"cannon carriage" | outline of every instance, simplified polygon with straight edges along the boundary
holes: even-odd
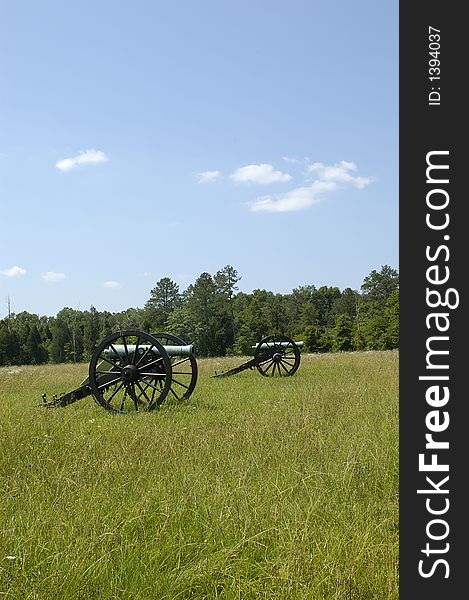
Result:
[[[48,407],[66,406],[88,396],[92,396],[96,402],[111,412],[124,413],[136,411],[150,411],[162,404],[167,397],[182,400],[189,398],[195,388],[198,372],[193,345],[187,343],[181,338],[168,333],[157,333],[151,334],[137,330],[129,329],[110,334],[97,347],[90,360],[88,375],[82,383],[72,391],[53,396],[49,401],[46,394],[42,394],[43,406]]]
[[[256,369],[262,375],[266,377],[278,377],[292,376],[297,370],[300,364],[301,355],[300,350],[304,345],[304,341],[296,341],[284,335],[277,334],[268,336],[252,347],[254,354],[253,358],[236,367],[224,372],[217,373],[212,377],[223,377],[230,376],[248,369]]]

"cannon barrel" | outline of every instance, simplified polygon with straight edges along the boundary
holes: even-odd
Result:
[[[42,405],[48,407],[66,406],[88,396],[93,396],[95,401],[109,411],[119,413],[144,410],[151,411],[161,404],[169,393],[178,400],[187,399],[193,391],[197,378],[197,366],[194,346],[180,338],[169,333],[159,333],[151,334],[133,329],[119,331],[106,336],[93,352],[88,369],[88,375],[79,386],[70,392],[54,395],[48,401],[46,393],[42,393]]]
[[[293,375],[298,369],[300,362],[300,350],[304,345],[304,341],[295,341],[283,335],[276,334],[264,338],[255,345],[251,346],[254,350],[254,357],[238,366],[222,373],[215,373],[214,377],[223,377],[235,374],[248,369],[256,368],[262,376],[271,377],[277,375],[281,377]]]
[[[263,343],[259,343],[253,346],[250,346],[254,349],[258,348],[261,350],[267,350],[272,349],[273,345],[278,346],[285,348],[289,346],[291,346],[291,342],[283,341],[279,342],[276,342],[271,344]],[[301,348],[305,345],[303,341],[296,341],[298,342],[294,342],[294,343],[297,347]]]
[[[106,349],[106,353],[112,357],[117,355],[120,357],[126,357],[126,349],[127,347],[127,354],[134,355],[136,347],[138,353],[143,355],[151,346],[146,344],[137,346],[132,344],[124,345],[123,344],[119,345],[116,344]],[[181,356],[188,357],[194,355],[194,347],[191,343],[190,345],[168,345],[162,346],[170,358],[171,357]],[[153,347],[152,354],[159,355],[159,350],[155,347]]]

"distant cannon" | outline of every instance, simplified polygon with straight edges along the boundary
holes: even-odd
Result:
[[[303,341],[296,342],[287,336],[279,335],[272,335],[263,339],[258,343],[252,347],[254,350],[254,357],[238,366],[231,369],[225,372],[215,373],[214,377],[224,377],[236,374],[247,369],[257,369],[261,375],[268,377],[281,376],[279,377],[292,376],[297,370],[300,363],[300,350],[304,345]]]
[[[136,330],[123,330],[107,336],[98,346],[92,356],[89,366],[88,376],[75,390],[58,395],[53,395],[51,400],[47,400],[46,394],[42,394],[43,407],[64,407],[90,395],[102,406],[112,412],[125,413],[135,411],[150,411],[161,405],[168,395],[179,400],[187,399],[192,393],[196,384],[198,372],[193,345],[186,343],[183,339],[168,333],[159,333],[151,334]]]

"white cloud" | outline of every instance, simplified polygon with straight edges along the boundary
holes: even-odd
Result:
[[[198,173],[197,172],[198,182],[199,184],[210,183],[212,183],[221,177],[221,172],[217,170],[213,171],[206,171]]]
[[[2,275],[8,277],[18,277],[26,274],[26,270],[25,269],[18,266],[12,266],[12,267],[2,270],[0,270],[0,275]]]
[[[119,282],[110,280],[112,281],[107,281],[103,282],[102,286],[108,289],[120,289],[122,286]]]
[[[372,182],[374,178],[357,176],[351,175],[351,172],[354,172],[358,169],[354,162],[341,161],[333,165],[328,165],[318,162],[309,165],[306,171],[310,174],[313,174],[323,181],[333,181],[337,183],[348,184],[352,185],[358,189],[362,189]]]
[[[371,177],[356,176],[357,166],[352,162],[343,161],[329,166],[319,162],[312,163],[305,157],[306,171],[303,175],[306,185],[300,186],[283,194],[267,195],[259,197],[248,203],[250,212],[289,212],[302,210],[322,200],[324,194],[337,190],[347,186],[352,186],[361,190],[375,180]],[[283,157],[284,161],[292,163],[296,160]]]
[[[92,165],[107,162],[109,159],[102,150],[89,149],[82,151],[76,156],[60,160],[55,164],[56,168],[64,172],[69,171],[80,165]]]
[[[303,210],[321,201],[325,194],[347,187],[354,187],[361,190],[373,182],[374,178],[357,175],[357,168],[356,163],[342,160],[337,163],[328,165],[321,162],[312,162],[308,157],[298,158],[283,155],[282,160],[298,171],[298,165],[303,165],[301,176],[302,182],[293,189],[286,192],[260,196],[247,203],[250,212],[289,212]],[[246,165],[238,168],[228,176],[234,183],[253,183],[263,185],[288,182],[293,179],[290,174],[275,169],[272,164],[264,163]],[[196,174],[198,178],[198,183],[212,183],[222,176],[220,171],[205,171]]]
[[[317,181],[310,185],[296,188],[284,194],[268,195],[257,198],[248,204],[251,212],[290,212],[302,210],[321,200],[321,195],[325,192],[329,192],[337,188],[335,182],[323,182]]]
[[[294,157],[284,156],[283,155],[282,160],[288,163],[293,165],[297,165],[305,163],[309,163],[309,159],[308,157],[304,157],[301,159]]]
[[[242,183],[251,182],[259,184],[265,184],[290,181],[292,178],[289,174],[274,170],[273,165],[262,163],[264,164],[254,164],[241,167],[235,170],[230,176],[232,180],[238,183]]]
[[[55,283],[61,281],[66,278],[64,273],[56,272],[43,272],[41,275],[42,279],[46,281],[51,283]]]

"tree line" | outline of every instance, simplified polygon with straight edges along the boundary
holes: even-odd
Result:
[[[241,278],[236,269],[228,265],[213,275],[204,272],[182,292],[172,278],[164,277],[157,282],[144,306],[115,313],[99,311],[92,306],[86,312],[65,307],[55,317],[41,316],[27,312],[13,313],[0,321],[0,365],[16,365],[89,361],[96,347],[105,336],[119,330],[133,328],[149,332],[170,332],[195,345],[199,357],[252,354],[251,346],[268,335],[280,333],[304,342],[306,352],[327,352],[394,349],[399,347],[399,278],[396,270],[385,264],[379,271],[373,270],[364,280],[360,291],[347,288],[342,291],[337,287],[306,285],[293,289],[291,293],[283,294],[257,289],[250,293],[240,292],[237,285]]]

